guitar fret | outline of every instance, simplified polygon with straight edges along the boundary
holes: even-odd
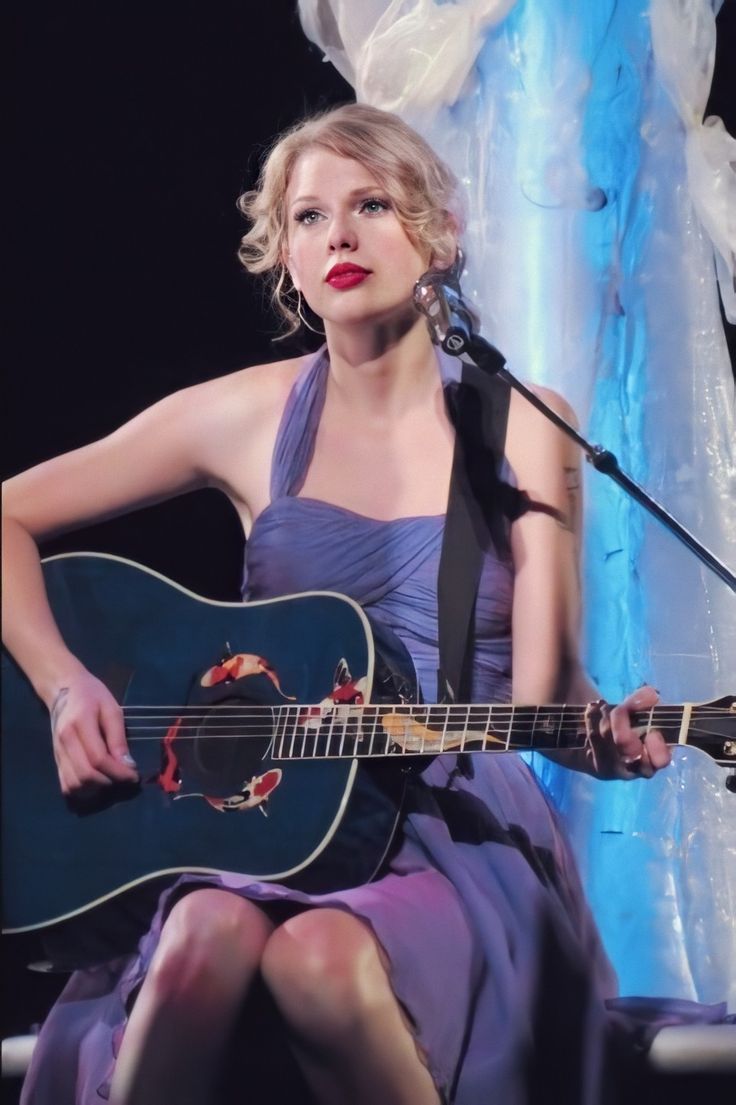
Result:
[[[284,719],[284,725],[280,740],[280,758],[285,758],[286,754],[285,747],[287,742],[289,725],[294,723],[298,719],[299,707],[287,707]],[[293,723],[291,720],[293,717]]]
[[[274,715],[274,722],[271,731],[271,741],[270,739],[271,754],[274,758],[278,756],[278,751],[279,731],[282,721],[282,708],[276,708]]]
[[[333,755],[331,745],[334,729],[335,714],[333,709],[330,715],[325,740],[325,756],[330,759]],[[320,721],[320,732],[322,725],[322,721]]]
[[[281,749],[283,738],[283,732],[286,722],[285,720],[288,707],[280,707],[278,710],[276,724],[274,728],[273,743],[274,757],[279,758],[281,753]],[[281,735],[278,734],[281,727]]]
[[[378,755],[385,755],[389,747],[390,743],[385,725],[381,723],[378,733],[381,742],[384,742],[384,748],[382,753],[380,750],[380,743]],[[379,716],[379,721],[383,714],[383,710]]]
[[[350,705],[341,708],[344,714],[341,724],[342,728],[340,744],[340,755],[344,756],[346,745],[348,750],[348,755],[352,756],[355,751],[355,739],[354,720]]]
[[[332,715],[330,728],[331,738],[334,737],[337,744],[337,751],[332,754],[337,758],[342,758],[344,750],[346,720],[344,716],[344,706],[336,704],[332,712]]]
[[[444,711],[444,720],[440,740],[440,751],[445,752],[449,718],[449,711],[447,706]]]
[[[297,711],[292,728],[291,738],[289,744],[289,749],[286,757],[290,759],[294,758],[294,748],[297,737],[297,731],[299,727],[299,715]]]
[[[295,744],[300,727],[301,728],[299,720],[301,711],[296,708],[290,730],[288,745],[288,750],[286,754],[288,758],[292,758]]]
[[[384,725],[384,750],[383,755],[388,755],[391,750],[392,739],[388,730]]]
[[[350,706],[343,706],[339,708],[343,716],[338,716],[337,722],[340,729],[340,734],[339,757],[350,757],[354,756],[356,751],[355,728],[354,717]]]
[[[380,725],[377,725],[378,735],[381,740],[386,740],[386,726],[383,724],[381,719],[385,711],[380,711],[377,718],[377,723],[380,722]],[[380,756],[381,754],[380,747],[379,743],[379,749],[377,755]]]
[[[373,721],[369,741],[368,756],[372,756],[374,752],[374,748],[376,733],[379,717],[379,710],[374,707]]]
[[[301,747],[299,755],[301,759],[307,754],[314,758],[322,758],[321,747],[322,721],[320,717],[315,724],[304,727]]]
[[[386,755],[390,748],[390,739],[385,724],[381,723],[379,733],[380,741],[378,755]],[[383,749],[381,752],[381,745]]]
[[[483,724],[484,735],[483,736],[483,750],[485,751],[493,740],[496,723],[494,715],[494,706],[486,705],[485,716]]]
[[[279,759],[285,759],[285,742],[287,738],[287,730],[289,723],[289,710],[288,706],[285,710],[283,728],[279,740],[279,754],[278,752]]]

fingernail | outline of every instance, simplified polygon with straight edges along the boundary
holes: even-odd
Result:
[[[137,765],[133,757],[128,753],[124,753],[120,755],[121,761],[132,767],[136,769]]]

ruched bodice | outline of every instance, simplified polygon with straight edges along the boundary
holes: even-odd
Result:
[[[298,495],[309,468],[325,396],[329,363],[325,349],[320,351],[308,362],[295,383],[285,407],[277,437],[271,471],[271,502],[255,521],[248,544],[243,591],[245,598],[260,599],[301,591],[328,590],[343,592],[361,604],[371,619],[392,630],[403,641],[413,659],[426,701],[435,698],[438,655],[437,612],[437,578],[444,526],[444,515],[378,520],[323,501]],[[510,613],[513,584],[512,565],[491,551],[485,557],[476,606],[476,639],[472,687],[475,700],[504,701],[510,696],[511,662]],[[459,362],[441,356],[440,367],[444,383],[458,379]]]

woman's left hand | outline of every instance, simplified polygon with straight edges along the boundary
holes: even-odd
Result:
[[[586,742],[585,753],[588,765],[599,778],[628,780],[640,777],[650,777],[658,770],[669,765],[672,753],[660,732],[632,726],[633,713],[649,710],[656,705],[658,698],[657,690],[645,684],[614,707],[601,700],[588,704],[585,714]]]

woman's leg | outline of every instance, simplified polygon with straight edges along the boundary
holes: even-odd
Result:
[[[290,1031],[295,1054],[312,1089],[322,1105],[376,1105],[439,1105],[439,1095],[390,985],[382,949],[367,924],[340,910],[318,909],[302,913],[281,925],[268,940],[261,963],[263,976]]]
[[[274,926],[256,905],[226,891],[208,888],[190,892],[173,907],[163,927],[161,939],[133,1009],[122,1042],[111,1090],[111,1105],[202,1105],[211,1101],[212,1092],[236,1017],[258,968],[263,951]]]

